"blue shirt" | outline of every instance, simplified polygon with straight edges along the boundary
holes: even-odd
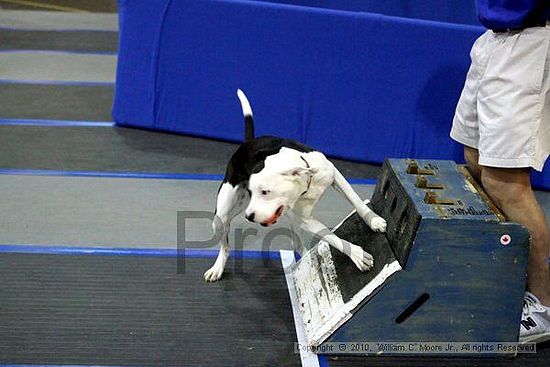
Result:
[[[478,16],[482,25],[489,29],[495,30],[518,29],[540,25],[544,25],[545,21],[550,20],[550,0],[477,0]]]

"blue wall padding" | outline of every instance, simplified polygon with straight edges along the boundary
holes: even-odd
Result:
[[[170,4],[171,0],[147,0],[135,1],[119,0],[119,53],[117,65],[115,96],[115,101],[113,109],[113,115],[117,124],[149,128],[154,127],[155,115],[154,110],[155,106],[156,84],[157,72],[160,66],[158,61],[160,35],[166,13]]]
[[[475,4],[475,0],[370,0],[263,0],[267,2],[289,4],[322,8],[329,9],[376,13],[388,15],[418,19],[433,20],[442,22],[479,25]]]
[[[281,3],[291,1],[197,0],[176,1],[166,0],[119,1],[120,23],[120,44],[115,101],[113,116],[118,125],[134,126],[232,141],[242,141],[244,128],[236,90],[242,88],[251,101],[255,116],[257,134],[284,136],[302,141],[332,156],[379,164],[387,157],[406,157],[462,160],[462,147],[448,138],[455,107],[467,73],[471,45],[484,30],[480,27],[389,16],[341,9],[364,10],[353,6],[360,4],[359,0],[342,1],[300,0],[296,3],[315,3],[316,7],[295,6]],[[438,12],[434,5],[430,14],[425,6],[415,7],[408,1],[412,14],[423,12],[425,18],[435,18]],[[535,180],[535,185],[550,187],[550,179],[538,175]],[[469,1],[460,19],[471,17],[473,4]],[[393,3],[403,16],[404,1],[376,2]],[[456,1],[432,1],[439,3],[456,6]],[[382,6],[367,0],[372,9]],[[319,8],[318,4],[325,4],[332,9]],[[448,18],[451,11],[441,13]]]

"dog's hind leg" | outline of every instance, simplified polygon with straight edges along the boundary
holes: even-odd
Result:
[[[225,181],[222,185],[218,194],[216,208],[216,213],[213,224],[213,230],[216,237],[220,239],[220,250],[213,266],[204,273],[204,279],[208,282],[213,282],[219,280],[223,273],[229,254],[229,242],[228,238],[231,220],[245,208],[249,198],[248,193],[245,188],[238,186],[235,187]]]
[[[386,232],[386,221],[375,213],[367,206],[368,200],[364,202],[358,195],[345,178],[335,167],[334,169],[334,181],[332,186],[339,192],[346,197],[349,202],[353,205],[357,212],[369,226],[373,231],[382,232]]]

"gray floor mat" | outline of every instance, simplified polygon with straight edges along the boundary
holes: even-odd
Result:
[[[33,31],[11,30],[2,30],[0,33],[0,50],[53,50],[66,51],[89,52],[101,52],[116,53],[118,48],[118,35],[116,32],[102,31],[66,31],[62,32],[50,31]]]
[[[242,259],[235,273],[231,263],[221,282],[207,285],[202,278],[203,269],[211,265],[212,259],[185,258],[185,273],[177,274],[176,257],[27,254],[1,253],[0,258],[0,311],[0,360],[0,364],[139,366],[300,366],[300,359],[293,349],[296,338],[284,273],[279,259]]]
[[[229,157],[236,148],[236,144],[171,134],[126,128],[7,126],[0,126],[0,168],[18,168],[93,171],[178,172],[204,174],[223,174]],[[376,178],[381,170],[379,166],[370,165],[337,160],[332,160],[347,178]],[[55,152],[55,154],[44,154],[44,152]]]
[[[42,10],[46,9],[50,11],[54,9],[48,7],[48,5],[67,7],[74,10],[100,12],[117,12],[117,0],[96,0],[92,1],[88,0],[40,0],[42,1],[2,2],[1,6],[5,9],[37,10]]]
[[[5,84],[0,84],[0,118],[33,119],[73,120],[86,121],[112,121],[111,115],[114,86],[43,85],[37,84]]]
[[[61,84],[78,85],[95,85],[99,83],[114,86],[117,60],[117,54],[92,54],[43,50],[19,51],[0,51],[0,79],[4,82],[23,83],[48,84],[57,85]]]
[[[71,13],[59,11],[27,10],[7,10],[5,4],[2,4],[2,10],[0,13],[0,27],[8,29],[51,31],[60,30],[85,30],[118,31],[118,14],[114,13]],[[100,2],[96,1],[83,0],[89,5],[94,5]],[[116,0],[108,0],[113,2],[116,9]],[[72,4],[75,1],[71,0]]]
[[[213,238],[212,223],[219,181],[176,180],[30,176],[0,175],[0,207],[7,214],[0,216],[0,244],[42,244],[55,245],[175,248],[178,240],[178,228],[180,244],[188,243],[186,247],[218,247],[218,242],[204,243]],[[230,243],[235,248],[237,233],[248,233],[243,242],[246,249],[292,249],[290,238],[282,232],[270,240],[268,236],[277,234],[281,229],[288,228],[288,223],[284,217],[279,224],[271,228],[266,228],[247,222],[241,213],[231,222]],[[330,227],[339,223],[353,208],[336,190],[329,189],[315,208],[315,217]],[[353,185],[360,197],[371,198],[373,186],[366,185]],[[189,219],[180,218],[178,227],[178,210]],[[191,241],[201,241],[201,244],[189,244]]]

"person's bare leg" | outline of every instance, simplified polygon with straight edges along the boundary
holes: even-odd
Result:
[[[479,154],[478,150],[467,146],[464,146],[464,156],[470,172],[473,176],[476,181],[481,184],[481,172],[482,168],[479,164]]]
[[[550,306],[550,274],[548,260],[550,253],[550,233],[545,215],[538,203],[531,187],[530,176],[530,169],[508,168],[495,168],[482,166],[481,171],[481,181],[484,189],[494,202],[503,212],[508,220],[519,223],[526,227],[531,233],[531,241],[530,255],[527,272],[528,277],[527,284],[528,290],[536,296],[543,305]]]

